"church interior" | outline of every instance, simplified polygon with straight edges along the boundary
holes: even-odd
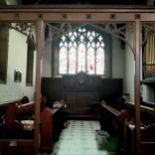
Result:
[[[0,0],[0,155],[75,155],[150,155],[154,154],[155,140],[155,6],[155,0],[76,0]]]

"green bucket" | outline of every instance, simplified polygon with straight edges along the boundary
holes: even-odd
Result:
[[[118,138],[116,137],[109,137],[107,140],[106,147],[107,151],[112,152],[117,152],[118,148]]]

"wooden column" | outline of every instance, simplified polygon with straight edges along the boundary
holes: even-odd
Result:
[[[36,155],[38,154],[39,146],[39,140],[40,124],[40,109],[41,93],[41,75],[42,75],[41,71],[42,65],[41,66],[44,44],[44,24],[42,18],[39,17],[37,21],[37,32],[36,30],[37,36],[37,47],[36,45],[37,50],[37,54],[36,71],[36,81],[35,102],[35,132],[34,138],[35,152]]]
[[[134,144],[135,150],[134,148],[135,155],[139,155],[140,143],[140,38],[141,40],[140,35],[140,22],[141,21],[137,20],[135,22],[135,49],[134,47],[135,51],[135,94],[134,92],[135,96],[135,146]]]

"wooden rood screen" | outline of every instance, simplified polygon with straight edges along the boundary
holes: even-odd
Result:
[[[113,23],[131,23],[133,30],[133,35],[134,43],[132,48],[135,58],[135,82],[134,80],[135,88],[134,94],[135,98],[135,150],[135,154],[139,155],[140,143],[140,60],[141,52],[140,54],[141,38],[141,27],[143,22],[150,23],[150,22],[155,23],[155,7],[134,7],[116,6],[112,8],[100,6],[92,7],[94,6],[78,6],[77,8],[74,6],[42,6],[42,8],[38,7],[37,8],[33,7],[4,7],[0,6],[0,21],[2,22],[6,21],[17,22],[23,21],[32,22],[32,21],[36,23],[36,38],[37,42],[36,47],[37,54],[36,67],[36,77],[35,101],[35,121],[34,142],[35,154],[38,154],[39,140],[40,115],[40,100],[41,96],[40,92],[41,88],[41,75],[42,77],[41,70],[42,59],[44,48],[44,26],[45,22],[73,22],[88,23],[86,22],[93,23],[106,23],[104,22]],[[154,76],[154,61],[153,56],[154,58],[154,51],[151,55],[150,52],[146,52],[144,62],[144,66],[149,66],[149,62],[153,67],[145,67],[145,77]],[[122,39],[122,35],[126,35],[120,32],[121,29],[115,29],[118,27],[114,26],[114,30],[115,34],[117,33],[121,33],[120,39]],[[150,42],[150,45],[145,45],[147,49],[154,49],[155,44]],[[5,74],[4,76],[4,80],[2,79],[5,83]],[[154,36],[153,39],[149,39],[154,41]],[[11,142],[8,140],[9,144]],[[1,146],[0,151],[2,147]]]

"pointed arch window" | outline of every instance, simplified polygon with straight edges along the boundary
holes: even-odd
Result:
[[[105,73],[105,51],[104,36],[101,34],[93,30],[88,30],[85,28],[80,28],[76,30],[65,35],[61,36],[59,44],[59,74],[75,74],[82,71],[92,75],[104,75]]]

